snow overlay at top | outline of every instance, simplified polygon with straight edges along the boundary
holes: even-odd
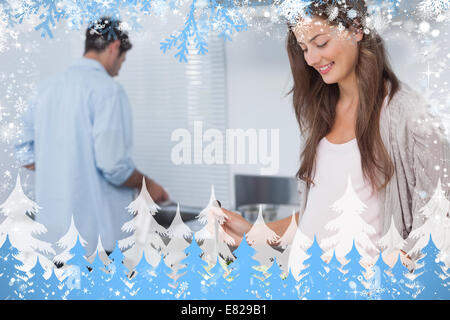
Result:
[[[166,52],[176,50],[175,57],[180,61],[186,62],[190,43],[194,46],[198,54],[206,54],[208,50],[208,37],[213,33],[226,40],[231,40],[234,33],[246,30],[258,22],[251,22],[262,7],[264,17],[270,17],[271,23],[283,24],[290,23],[297,23],[299,18],[311,16],[311,6],[327,3],[327,12],[330,20],[337,19],[342,5],[348,18],[362,18],[366,33],[373,29],[379,30],[388,26],[396,15],[403,14],[422,16],[440,21],[448,19],[449,0],[422,0],[414,7],[408,6],[407,1],[397,0],[377,0],[367,1],[369,9],[365,17],[350,5],[352,1],[348,1],[348,9],[344,0],[325,1],[321,0],[310,1],[304,0],[225,1],[207,0],[129,0],[125,1],[113,0],[1,0],[0,5],[0,53],[8,37],[17,38],[17,34],[13,27],[20,24],[30,24],[44,37],[52,38],[54,28],[61,27],[77,30],[98,19],[102,16],[108,16],[122,21],[121,28],[125,30],[140,30],[143,26],[139,23],[147,15],[158,16],[162,17],[170,13],[178,15],[185,21],[182,29],[169,35],[161,41],[161,51]]]

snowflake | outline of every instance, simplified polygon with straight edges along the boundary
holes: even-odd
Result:
[[[299,17],[304,18],[308,16],[308,8],[312,3],[312,1],[286,0],[278,7],[279,14],[284,17],[292,24],[296,24]]]
[[[183,292],[188,289],[188,283],[185,281],[181,283],[179,287],[180,291]]]
[[[125,22],[121,22],[118,27],[119,30],[128,32],[132,30],[132,26],[126,22],[124,21]]]
[[[428,62],[432,59],[438,58],[441,51],[440,45],[439,44],[435,42],[431,42],[431,43],[423,45],[421,48],[420,53],[416,54],[418,61],[419,62],[424,63]]]
[[[226,16],[228,16],[232,21],[236,26],[242,22],[241,20],[242,18],[238,9],[234,8],[230,8],[226,10]]]
[[[0,104],[0,121],[2,121],[3,117],[5,117],[9,115],[8,113],[3,110],[5,110],[7,109]]]
[[[167,14],[169,7],[166,1],[164,0],[153,0],[152,3],[153,3],[152,6],[153,12],[156,16],[163,17]]]
[[[17,132],[17,129],[15,124],[11,122],[11,123],[4,124],[0,129],[0,140],[8,144],[12,143],[15,140]]]
[[[328,8],[327,6],[326,14],[328,15],[328,19],[329,21],[333,21],[338,17],[339,13],[339,8],[336,6],[329,6]]]
[[[8,41],[7,34],[8,23],[7,20],[7,16],[2,7],[0,7],[0,53],[5,51],[7,48],[7,39]]]
[[[4,178],[12,179],[12,176],[10,171],[8,170],[6,170],[3,174]]]
[[[419,11],[423,16],[428,17],[438,16],[442,14],[450,8],[450,1],[448,0],[423,0],[423,1],[419,3],[417,7]]]
[[[212,29],[220,33],[220,32],[224,32],[227,28],[227,22],[226,17],[220,16],[216,18],[212,25]]]
[[[140,276],[141,276],[145,279],[150,282],[154,280],[152,279],[156,277],[156,273],[153,271],[155,270],[147,269],[145,270],[144,270]]]
[[[27,106],[27,102],[21,97],[19,97],[16,101],[15,106],[16,107],[14,107],[17,112],[17,113],[21,114],[22,113],[26,110]]]
[[[95,0],[93,1],[99,4],[105,8],[109,8],[114,2],[114,0]]]
[[[365,32],[367,33],[371,30],[375,30],[379,33],[381,34],[388,28],[390,23],[391,23],[392,17],[392,16],[388,14],[388,15],[383,11],[376,11],[378,12],[374,13],[370,16],[365,17],[363,24],[365,28]]]
[[[347,16],[347,17],[351,19],[355,19],[358,15],[358,12],[354,9],[350,9],[349,11],[348,9]]]

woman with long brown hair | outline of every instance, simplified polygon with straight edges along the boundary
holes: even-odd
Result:
[[[331,1],[313,1],[309,8],[310,16],[301,16],[288,30],[287,48],[294,84],[292,90],[293,104],[303,140],[299,171],[300,210],[296,215],[299,229],[311,238],[315,236],[319,242],[331,234],[324,226],[337,215],[330,207],[343,194],[350,183],[356,195],[363,202],[365,210],[360,216],[375,229],[370,238],[375,243],[386,233],[392,222],[405,240],[411,231],[424,223],[419,210],[427,203],[440,181],[445,194],[449,196],[448,161],[450,153],[449,145],[442,125],[419,94],[397,79],[389,64],[383,40],[374,30],[367,27],[367,8],[363,0],[341,2]],[[228,217],[223,227],[239,243],[252,225],[238,214],[224,210]],[[267,223],[280,236],[284,233],[292,218]],[[339,9],[329,10],[331,3]],[[408,244],[404,250],[408,253]]]

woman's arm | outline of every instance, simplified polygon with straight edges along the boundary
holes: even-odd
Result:
[[[406,119],[407,145],[407,151],[411,176],[407,177],[410,188],[411,201],[410,205],[412,222],[407,244],[404,249],[413,259],[420,249],[428,243],[428,237],[423,235],[422,225],[431,217],[424,215],[428,210],[424,210],[431,199],[445,195],[446,200],[450,200],[450,181],[449,177],[450,169],[450,148],[448,139],[445,128],[440,118],[436,115],[431,113],[429,105],[422,99],[417,99],[417,101],[409,106],[413,112],[410,111]],[[439,181],[443,194],[441,195],[436,193]],[[437,212],[448,211],[446,210],[433,210]],[[445,206],[445,202],[441,200],[440,204]]]
[[[292,217],[288,215],[288,217],[275,221],[267,223],[267,226],[271,229],[280,237],[282,237],[291,222]],[[297,226],[298,224],[299,216],[299,212],[296,212],[295,215]]]

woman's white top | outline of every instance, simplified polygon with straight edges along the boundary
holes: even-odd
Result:
[[[343,257],[350,251],[354,238],[358,249],[363,251],[372,257],[377,256],[376,242],[380,239],[383,227],[379,209],[379,198],[377,192],[372,192],[372,185],[364,178],[361,163],[361,157],[356,138],[344,144],[333,144],[324,137],[320,142],[317,149],[315,168],[313,175],[314,184],[310,188],[304,213],[300,218],[299,225],[300,230],[312,240],[316,236],[319,244],[323,250],[331,254],[334,248],[337,257]]]
[[[393,218],[395,227],[406,242],[402,249],[408,253],[417,245],[418,240],[408,236],[411,232],[422,227],[426,220],[421,210],[430,200],[440,182],[446,198],[450,200],[450,145],[441,113],[437,113],[419,93],[401,81],[399,90],[381,111],[380,120],[380,134],[384,145],[395,167],[394,174],[384,189],[380,190],[378,195],[380,199],[380,215],[383,221],[383,235],[391,229]],[[298,189],[300,196],[300,215],[304,214],[308,203],[309,187],[304,180],[299,180]],[[420,256],[418,250],[415,253],[411,252],[411,258],[416,259]]]

